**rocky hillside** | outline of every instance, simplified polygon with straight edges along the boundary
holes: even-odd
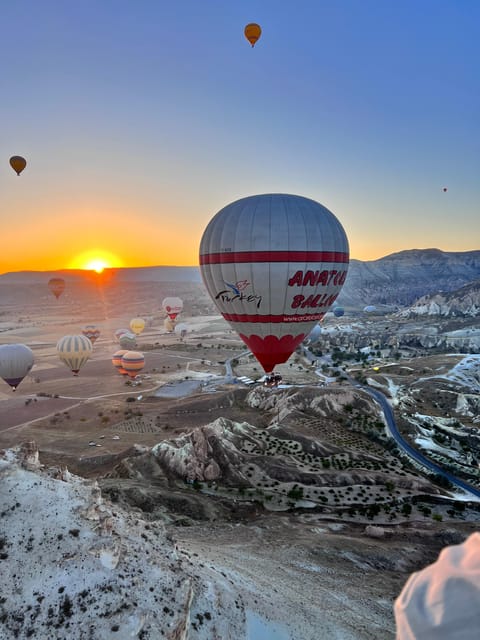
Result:
[[[170,488],[185,489],[192,485],[199,491],[212,495],[222,504],[235,505],[255,501],[259,508],[278,511],[287,510],[293,506],[310,509],[331,509],[335,514],[340,504],[342,512],[360,508],[363,512],[373,505],[378,514],[381,510],[378,505],[395,503],[408,495],[434,494],[438,490],[414,471],[404,468],[401,460],[381,445],[384,426],[372,401],[350,387],[342,389],[293,388],[272,393],[269,389],[258,387],[247,394],[246,403],[262,414],[269,414],[271,422],[268,429],[221,418],[170,440],[164,440],[143,456],[124,460],[109,478],[154,479],[153,493],[165,492],[165,485],[160,479],[162,475],[170,479]],[[154,497],[146,482],[133,504],[152,511],[156,509]],[[179,507],[179,494],[167,497],[174,510]],[[192,518],[193,508],[187,493],[182,500]],[[116,492],[117,485],[109,483],[103,487]],[[386,488],[396,485],[392,493]],[[204,508],[200,518],[206,517]]]
[[[0,570],[2,578],[0,589],[0,637],[4,640],[34,638],[38,640],[59,640],[67,637],[72,640],[125,640],[129,638],[182,640],[195,631],[195,638],[210,640],[214,638],[245,637],[245,614],[225,572],[213,581],[202,569],[203,565],[196,567],[185,554],[179,554],[160,523],[144,521],[137,513],[125,511],[104,501],[96,482],[86,481],[69,473],[66,469],[42,469],[34,445],[15,451],[0,452]]]
[[[414,303],[409,309],[405,310],[400,314],[404,317],[423,316],[464,317],[475,317],[480,316],[480,279],[477,280],[454,291],[448,292],[441,292],[429,295],[423,296]]]
[[[393,254],[373,261],[351,261],[347,279],[339,298],[339,304],[363,307],[368,304],[379,304],[404,306],[409,305],[422,296],[440,291],[453,291],[466,284],[480,278],[480,251],[458,252],[445,252],[438,249],[412,249]]]

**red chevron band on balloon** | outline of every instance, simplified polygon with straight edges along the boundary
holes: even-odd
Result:
[[[229,322],[250,323],[284,323],[307,322],[312,322],[321,320],[325,314],[323,311],[322,313],[294,315],[288,315],[284,314],[274,315],[241,314],[222,313],[225,320]]]
[[[270,335],[263,337],[256,335],[246,335],[239,333],[241,338],[253,353],[264,369],[266,373],[271,373],[276,365],[286,362],[298,345],[302,342],[305,337],[304,333],[297,335],[285,335],[280,338],[274,335]]]
[[[200,255],[200,265],[213,264],[240,263],[255,263],[296,262],[313,263],[317,262],[334,263],[349,263],[349,254],[345,252],[325,251],[242,251],[240,252],[222,252]]]

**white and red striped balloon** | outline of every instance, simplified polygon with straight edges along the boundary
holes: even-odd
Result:
[[[348,242],[344,229],[333,213],[317,202],[301,196],[282,194],[266,194],[243,198],[226,206],[213,217],[202,236],[200,247],[200,268],[206,288],[223,316],[237,332],[268,374],[278,364],[285,362],[335,301],[346,279],[349,260]]]

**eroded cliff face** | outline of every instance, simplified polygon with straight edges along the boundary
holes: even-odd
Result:
[[[26,447],[0,453],[0,570],[1,574],[0,633],[2,640],[31,637],[37,640],[50,640],[58,638],[105,640],[133,638],[181,640],[195,628],[195,637],[207,639],[241,637],[245,629],[245,613],[233,601],[238,597],[228,579],[220,575],[215,582],[184,554],[179,554],[161,523],[144,521],[136,512],[126,511],[105,501],[96,482],[86,481],[69,473],[66,469],[44,469],[40,466],[35,445],[31,443]]]
[[[402,312],[401,316],[405,317],[420,316],[464,317],[476,317],[480,316],[480,280],[475,281],[457,290],[449,292],[442,292],[429,295],[423,296],[418,300],[408,309]]]

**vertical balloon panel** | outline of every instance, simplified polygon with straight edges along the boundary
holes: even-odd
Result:
[[[302,197],[283,194],[268,194],[241,199],[224,208],[211,220],[203,235],[200,248],[201,273],[208,291],[223,316],[239,334],[267,372],[271,372],[275,365],[285,361],[334,302],[346,278],[349,257],[347,237],[340,223],[330,211],[315,201]]]

